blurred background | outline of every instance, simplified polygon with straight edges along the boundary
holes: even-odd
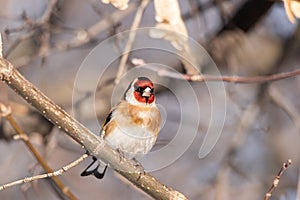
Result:
[[[211,95],[207,84],[203,82],[190,83],[195,93],[200,110],[200,121],[198,125],[184,124],[192,131],[197,131],[196,136],[189,147],[180,158],[164,168],[151,172],[161,182],[183,193],[190,199],[263,199],[283,163],[288,159],[292,159],[293,163],[282,177],[271,199],[278,200],[300,199],[299,150],[300,113],[299,92],[300,80],[298,76],[274,82],[243,84],[224,83],[222,88],[215,87],[214,93],[218,99],[212,104]],[[98,65],[105,72],[101,78],[95,82],[87,77],[83,81],[83,85],[97,88],[95,96],[91,95],[88,90],[81,92],[82,97],[71,101],[74,91],[78,92],[74,86],[81,65],[84,60],[97,45],[114,35],[130,29],[136,16],[137,10],[141,8],[141,1],[130,0],[126,9],[94,0],[83,1],[77,0],[29,0],[25,1],[9,0],[0,0],[0,30],[2,34],[4,55],[23,75],[54,101],[68,111],[97,134],[104,119],[112,105],[111,101],[114,82],[120,59],[112,60],[109,66]],[[172,42],[170,48],[186,54],[203,74],[212,74],[212,64],[206,65],[202,57],[216,63],[215,67],[224,75],[252,76],[273,74],[292,71],[300,67],[300,29],[297,21],[292,23],[293,17],[287,18],[291,14],[281,1],[267,0],[178,0],[180,13],[174,11],[163,17],[151,0],[146,6],[139,27],[168,27],[197,42],[207,51],[207,55],[192,48],[188,51],[181,51],[175,36],[157,38],[158,42]],[[41,115],[4,84],[0,84],[0,100],[12,107],[12,113],[23,130],[28,134],[31,141],[52,169],[56,170],[78,158],[85,151],[69,137],[50,123]],[[101,181],[93,177],[81,177],[80,174],[92,159],[88,159],[59,177],[62,181],[78,199],[150,199],[145,194],[138,190],[111,169]],[[22,141],[13,139],[15,132],[5,118],[0,118],[0,185],[19,179],[44,172]],[[182,108],[178,102],[177,93],[183,94],[188,97],[193,94],[186,93],[179,80],[157,76],[154,81],[165,84],[158,85],[157,100],[165,120],[163,127],[154,150],[164,147],[174,138],[181,121]],[[45,180],[19,185],[0,192],[0,199],[67,199],[50,180]],[[194,74],[198,72],[186,66],[189,65],[177,56],[167,56],[159,51],[132,51],[125,66],[130,70],[136,67],[135,58],[141,59],[147,63],[157,63],[166,65],[184,73]],[[217,125],[222,127],[221,136],[210,154],[201,160],[198,156],[199,150],[210,124],[212,115],[222,118],[224,113],[222,109],[226,110],[225,121]],[[127,43],[118,38],[110,41],[116,52]],[[183,111],[191,114],[186,119],[192,121],[198,113],[191,109]],[[95,107],[85,102],[85,98],[95,98]],[[120,81],[121,88],[126,89],[127,85]],[[95,112],[98,121],[91,120]],[[98,59],[108,56],[103,53]],[[212,106],[223,108],[212,110]],[[292,12],[297,16],[296,7]],[[159,21],[158,16],[164,19]]]

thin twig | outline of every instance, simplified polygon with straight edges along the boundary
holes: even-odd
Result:
[[[47,8],[46,9],[42,16],[38,21],[38,23],[43,24],[47,24],[50,20],[52,15],[56,8],[58,1],[59,0],[48,0]]]
[[[131,13],[136,9],[137,5],[136,3],[133,3],[129,5],[129,7],[125,10],[118,10],[92,26],[86,30],[81,30],[81,37],[78,37],[79,33],[70,41],[61,41],[56,44],[56,47],[60,50],[66,50],[79,47],[84,45],[90,42],[95,39],[96,36],[100,33],[119,23],[122,19]]]
[[[196,82],[213,81],[221,81],[235,83],[261,83],[273,81],[276,81],[300,75],[300,69],[295,70],[290,72],[285,72],[271,75],[255,76],[249,77],[251,76],[232,76],[224,75],[220,76],[216,75],[201,74],[197,75],[190,75],[177,73],[166,70],[157,69],[154,67],[148,68],[155,71],[156,71],[159,76],[172,78],[190,81]]]
[[[19,180],[9,183],[5,184],[0,186],[0,191],[8,188],[19,184],[31,182],[37,180],[47,178],[51,178],[49,177],[53,178],[58,178],[56,177],[62,175],[63,173],[76,166],[83,161],[89,156],[88,154],[84,154],[76,160],[69,164],[56,171],[49,173],[38,175],[30,177],[26,177],[23,179]],[[67,189],[66,187],[65,189]]]
[[[156,199],[187,199],[184,195],[161,183],[149,174],[143,171],[132,161],[124,157],[117,151],[111,147],[102,139],[98,137],[76,120],[64,110],[46,96],[27,80],[15,69],[11,63],[0,57],[0,80],[4,81],[5,83],[29,103],[41,112],[47,119],[58,127],[63,129],[71,137],[81,145],[89,152],[98,159],[106,163],[115,170],[136,186],[151,196]]]
[[[46,162],[43,158],[34,147],[30,141],[28,137],[17,123],[11,114],[11,109],[9,106],[5,106],[4,104],[0,102],[0,116],[5,117],[16,131],[18,135],[29,149],[34,156],[47,173],[52,173],[53,171]],[[62,192],[64,194],[70,199],[72,200],[76,200],[77,199],[73,193],[56,177],[52,177],[52,178],[55,183],[59,188]]]
[[[20,35],[16,40],[12,42],[12,43],[7,49],[5,52],[4,56],[7,57],[21,42],[26,40],[34,36],[35,32],[34,30],[31,31],[25,34]]]
[[[273,181],[272,185],[271,187],[265,195],[265,196],[264,200],[269,200],[272,195],[273,191],[275,190],[279,183],[280,179],[282,175],[292,163],[291,159],[289,159],[284,163],[283,164],[283,165],[277,175]]]
[[[24,33],[11,44],[8,48],[4,55],[6,57],[23,41],[37,34],[42,34],[46,32],[50,32],[51,31],[50,26],[50,20],[53,13],[57,5],[58,1],[59,0],[48,0],[48,3],[46,8],[43,14],[40,18],[35,21],[32,20],[27,18],[27,20],[19,27],[11,29],[7,29],[4,31],[8,34],[12,32],[26,31],[28,32]],[[40,46],[42,47],[47,46],[45,43]],[[46,54],[44,53],[41,55],[43,56]],[[49,43],[49,41],[46,42]]]
[[[130,31],[127,43],[126,44],[124,51],[123,51],[124,53],[121,59],[118,70],[116,75],[115,84],[118,84],[122,76],[126,70],[126,63],[128,59],[130,51],[133,45],[135,39],[136,33],[135,29],[136,30],[138,28],[145,9],[149,3],[149,0],[142,0],[141,4],[138,9],[135,16],[134,20],[130,29]]]

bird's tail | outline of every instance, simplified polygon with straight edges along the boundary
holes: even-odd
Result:
[[[81,174],[81,176],[87,176],[93,174],[96,178],[101,179],[103,178],[107,168],[107,165],[103,163],[98,161],[97,158],[93,157],[93,161]]]

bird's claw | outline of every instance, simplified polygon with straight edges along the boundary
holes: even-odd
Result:
[[[144,175],[145,175],[146,172],[145,171],[142,165],[134,158],[132,159],[135,163],[135,165],[134,165],[136,169],[136,170],[139,175],[137,179],[137,181]]]

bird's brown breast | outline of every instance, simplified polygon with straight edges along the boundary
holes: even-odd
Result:
[[[109,123],[107,125],[104,129],[106,133],[107,134],[111,132],[111,129],[115,128],[115,126],[119,125],[123,127],[130,127],[135,126],[142,127],[146,129],[148,129],[153,132],[156,137],[160,129],[161,118],[160,113],[157,107],[147,106],[143,107],[130,104],[124,101],[118,105],[118,109],[116,115],[112,117],[115,119],[113,120]]]

